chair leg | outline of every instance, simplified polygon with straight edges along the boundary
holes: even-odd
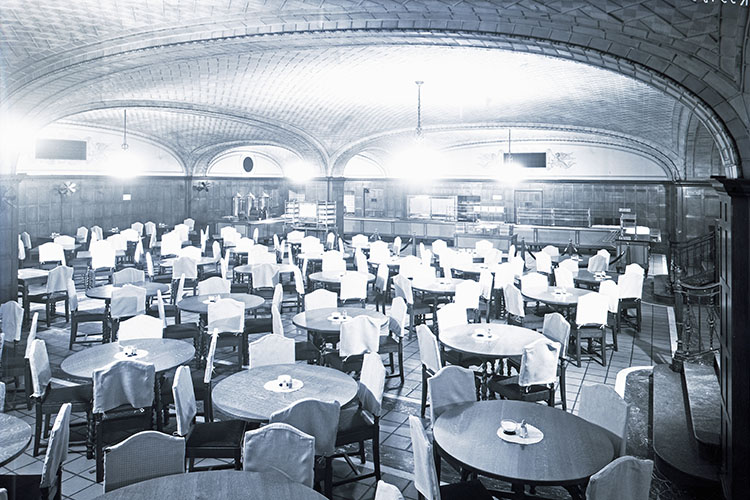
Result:
[[[580,369],[581,365],[581,340],[579,335],[577,333],[576,338],[576,357],[577,365]]]
[[[427,374],[424,365],[422,367],[422,380],[421,403],[421,417],[424,418],[426,409],[427,397]]]
[[[95,428],[95,437],[96,447],[95,451],[96,473],[96,482],[100,484],[103,480],[103,440],[102,435],[103,433],[101,428]]]
[[[403,358],[403,338],[400,342],[399,346],[398,355],[399,372],[401,383],[402,387],[405,381],[404,369]]]
[[[637,321],[637,331],[641,333],[642,313],[641,306],[641,302],[640,299],[637,303],[636,307]]]
[[[604,328],[602,332],[601,343],[602,366],[606,366],[606,328]]]
[[[379,448],[379,430],[376,426],[373,437],[372,443],[373,451],[373,460],[374,470],[376,481],[380,481],[381,479],[380,449]]]
[[[73,345],[77,336],[78,322],[75,316],[76,315],[74,315],[71,321],[71,329],[69,343],[69,350],[72,350]]]
[[[35,431],[34,439],[33,456],[35,457],[39,455],[39,451],[40,447],[42,430],[42,422],[43,418],[41,404],[38,403],[36,406]]]
[[[394,356],[392,352],[390,352],[389,355],[389,366],[391,374],[394,374],[395,372]]]
[[[566,391],[566,377],[565,373],[566,371],[563,366],[560,373],[560,382],[559,386],[563,411],[567,411],[567,405],[566,400],[567,402]]]
[[[324,490],[324,494],[328,499],[332,498],[333,479],[332,464],[332,457],[325,457],[325,467]]]

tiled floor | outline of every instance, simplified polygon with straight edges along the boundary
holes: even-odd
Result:
[[[421,371],[417,344],[415,336],[412,340],[406,339],[404,348],[406,380],[402,386],[398,378],[388,379],[384,399],[384,414],[381,420],[381,456],[385,481],[396,484],[408,499],[417,497],[411,478],[413,468],[407,415],[419,415],[421,383]],[[667,307],[643,303],[643,327],[640,333],[629,327],[624,327],[619,337],[619,351],[608,350],[608,360],[606,368],[595,361],[584,361],[581,366],[569,365],[566,391],[569,411],[577,412],[579,390],[584,382],[597,382],[614,386],[617,373],[624,368],[666,362],[670,359],[670,329],[674,327]],[[102,486],[94,482],[94,460],[86,460],[83,446],[73,446],[64,467],[62,492],[65,497],[83,500],[102,494]],[[49,329],[40,321],[39,337],[47,342],[56,383],[68,384],[59,368],[60,363],[70,352],[67,348],[69,330],[63,319],[58,318]],[[0,474],[40,474],[43,456],[33,458],[29,449],[20,457],[0,470]],[[335,499],[370,499],[374,497],[374,479],[343,485],[335,489]],[[227,349],[220,349],[217,355],[218,362],[216,380],[220,379],[233,371],[236,354]],[[33,425],[33,413],[16,402],[15,408],[7,410]],[[286,335],[304,335],[291,324],[292,312],[285,312],[283,316]],[[343,477],[351,473],[343,459],[335,462],[336,476]],[[82,308],[93,308],[102,306],[97,301],[86,299],[79,290]],[[548,488],[545,493],[563,498],[567,495],[564,490]],[[456,476],[446,467],[442,478],[449,481]],[[182,321],[196,321],[186,314]],[[364,467],[372,467],[368,450],[368,460]],[[74,351],[85,348],[75,345]],[[95,325],[86,325],[82,329],[90,328]],[[42,309],[39,316],[45,315]]]

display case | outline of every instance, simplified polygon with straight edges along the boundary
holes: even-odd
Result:
[[[457,196],[437,196],[416,195],[407,197],[408,219],[424,219],[444,221],[455,221],[457,216]]]
[[[502,222],[496,222],[482,221],[480,222],[460,222],[456,224],[455,246],[461,248],[473,248],[476,242],[482,240],[487,240],[493,243],[494,247],[507,252],[511,245],[517,245],[517,238],[512,224],[506,224]]]

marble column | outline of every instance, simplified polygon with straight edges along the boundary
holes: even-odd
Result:
[[[722,395],[721,432],[722,454],[722,484],[726,498],[738,498],[746,494],[749,488],[747,471],[750,464],[750,372],[750,336],[747,331],[750,324],[750,180],[718,177],[713,184],[720,198],[720,216],[717,222],[717,250],[719,270],[719,280],[722,287],[721,307],[720,356],[720,384]]]

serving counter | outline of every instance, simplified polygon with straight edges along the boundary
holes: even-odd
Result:
[[[238,231],[241,236],[252,238],[255,228],[258,228],[259,240],[272,240],[273,234],[284,235],[284,219],[280,218],[272,218],[261,220],[243,220],[226,217],[216,222],[215,234],[220,234],[222,227],[232,226]]]

